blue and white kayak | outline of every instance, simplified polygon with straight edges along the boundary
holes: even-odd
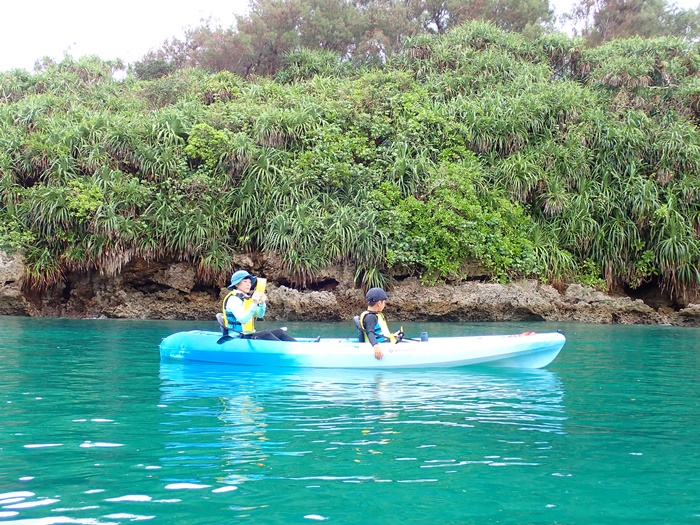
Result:
[[[341,368],[374,369],[403,368],[440,368],[476,365],[495,367],[528,368],[541,368],[551,364],[567,340],[561,332],[539,333],[528,332],[523,334],[433,338],[427,341],[405,340],[398,343],[381,343],[384,359],[377,360],[369,343],[362,343],[354,339],[299,339],[293,342],[283,341],[271,341],[238,337],[222,341],[220,332],[194,330],[176,333],[164,338],[160,346],[161,359],[182,360],[273,367]]]

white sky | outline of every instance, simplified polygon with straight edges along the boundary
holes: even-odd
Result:
[[[229,26],[234,22],[236,14],[241,15],[247,12],[248,0],[123,0],[104,2],[97,0],[0,0],[0,72],[18,67],[32,71],[35,61],[45,56],[60,60],[67,53],[76,58],[86,55],[97,55],[104,59],[120,58],[127,62],[139,60],[148,50],[159,48],[165,40],[175,37],[182,38],[186,27],[198,27],[203,19],[210,18],[215,25]],[[550,0],[558,14],[568,11],[575,2],[569,0]],[[676,4],[682,8],[698,8],[700,0],[676,0]]]
[[[165,40],[174,37],[183,38],[185,27],[198,27],[202,19],[210,18],[215,25],[230,26],[235,20],[235,14],[243,15],[247,12],[248,0],[120,0],[107,2],[98,0],[0,0],[0,71],[18,68],[33,70],[35,61],[46,56],[59,60],[67,53],[76,58],[87,55],[97,55],[104,59],[120,58],[127,62],[139,60],[148,50],[159,48]]]

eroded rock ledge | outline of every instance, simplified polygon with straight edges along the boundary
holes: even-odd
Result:
[[[158,263],[135,260],[128,264],[120,275],[109,279],[94,272],[68,275],[60,286],[39,292],[24,289],[25,268],[21,257],[0,252],[0,315],[89,318],[99,317],[122,318],[212,320],[226,291],[225,287],[208,287],[197,284],[195,269],[188,263]],[[522,281],[504,285],[471,281],[456,285],[422,286],[417,278],[408,278],[396,284],[390,292],[392,319],[408,321],[570,321],[610,324],[661,324],[683,326],[700,326],[700,305],[691,304],[678,311],[666,307],[654,308],[641,300],[623,296],[611,296],[573,283],[561,291],[535,281]],[[349,320],[364,308],[363,293],[354,287],[351,270],[340,267],[330,269],[320,278],[320,290],[298,290],[285,285],[287,279],[272,265],[262,263],[260,272],[268,277],[268,312],[265,319],[295,321],[326,321]],[[242,266],[251,267],[252,261],[241,261]]]

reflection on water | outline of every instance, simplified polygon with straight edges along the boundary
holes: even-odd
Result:
[[[193,459],[199,454],[191,448],[209,447],[220,451],[218,483],[236,485],[252,480],[279,479],[355,482],[378,481],[425,482],[425,469],[458,469],[467,465],[535,465],[541,450],[549,447],[547,433],[564,434],[563,385],[555,373],[545,370],[518,372],[447,370],[434,371],[276,370],[203,364],[161,362],[161,402],[168,407],[169,419],[162,421],[167,448],[176,451],[169,461],[205,466],[212,457]],[[531,450],[511,457],[501,456],[498,451],[506,442],[511,449],[518,442]],[[367,461],[378,468],[358,468]],[[439,429],[440,440],[434,439]]]
[[[505,403],[511,402],[521,408],[541,403],[560,405],[564,394],[561,382],[555,373],[545,369],[522,370],[436,369],[422,372],[415,370],[358,370],[276,369],[200,363],[177,363],[163,360],[160,364],[160,372],[162,399],[168,402],[202,397],[210,398],[234,395],[260,396],[291,395],[298,399],[337,403],[373,400],[394,403],[448,402],[452,400],[471,400],[477,403],[500,400]]]

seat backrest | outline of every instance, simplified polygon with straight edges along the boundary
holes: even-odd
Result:
[[[358,338],[359,342],[364,342],[365,340],[365,332],[362,327],[360,323],[360,316],[356,315],[353,318],[353,319],[358,330]]]

